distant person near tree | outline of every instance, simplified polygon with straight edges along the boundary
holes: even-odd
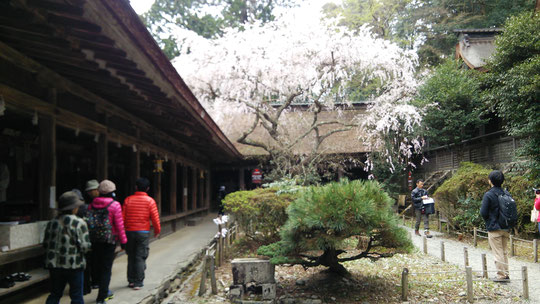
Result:
[[[491,187],[488,191],[484,194],[480,211],[481,215],[485,221],[487,232],[488,230],[488,241],[494,255],[497,272],[497,277],[493,281],[501,282],[509,280],[508,250],[507,246],[509,239],[509,227],[500,222],[501,214],[501,196],[505,194],[509,195],[509,193],[501,188],[504,181],[504,174],[498,170],[493,170],[488,176],[488,181]]]
[[[45,249],[45,268],[49,269],[50,275],[50,294],[46,300],[46,304],[58,304],[64,292],[65,285],[69,283],[69,293],[72,304],[84,304],[83,291],[84,271],[86,263],[85,257],[85,253],[89,251],[91,246],[87,225],[84,220],[76,216],[79,207],[85,204],[74,191],[69,191],[62,194],[58,200],[58,205],[59,215],[48,223],[45,230],[43,245]]]
[[[146,260],[149,254],[149,244],[150,222],[151,220],[155,237],[159,236],[161,230],[158,210],[154,199],[147,194],[150,186],[150,181],[146,178],[139,178],[136,182],[136,190],[134,194],[125,199],[123,207],[123,214],[127,238],[126,252],[128,256],[127,279],[130,287],[136,290],[142,289],[145,276]]]
[[[413,203],[416,218],[415,229],[415,234],[420,236],[419,230],[421,218],[425,219],[424,220],[424,233],[427,238],[431,238],[432,236],[429,232],[429,215],[424,205],[424,200],[429,199],[427,190],[423,189],[424,182],[421,178],[416,181],[416,188],[412,190],[411,195]]]
[[[224,213],[224,209],[223,200],[227,194],[226,191],[226,189],[224,185],[223,185],[219,188],[217,196],[218,204],[218,215],[223,215]]]

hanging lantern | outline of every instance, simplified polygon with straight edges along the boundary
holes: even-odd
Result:
[[[156,173],[160,173],[164,172],[163,167],[163,160],[161,159],[156,159],[155,162],[155,169],[152,171]]]

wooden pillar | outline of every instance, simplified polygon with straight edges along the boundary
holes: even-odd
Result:
[[[206,180],[205,187],[206,195],[205,204],[208,209],[210,209],[211,193],[211,172],[209,169],[207,172],[206,170],[205,179]]]
[[[192,173],[190,178],[192,178],[192,186],[193,188],[191,189],[192,201],[192,210],[196,210],[197,208],[197,182],[198,180],[197,175],[198,169],[196,168],[192,168]]]
[[[154,198],[157,204],[158,210],[158,212],[161,216],[162,204],[162,198],[161,200],[162,190],[161,183],[162,173],[158,172],[157,171],[154,175],[154,188],[155,186]]]
[[[174,158],[170,160],[170,209],[171,215],[173,215],[177,213],[177,208],[176,210],[177,202],[177,164],[175,159]]]
[[[244,167],[240,167],[239,172],[239,188],[240,190],[244,190],[246,189],[245,180],[245,169]]]
[[[39,172],[39,200],[40,198],[38,216],[40,220],[48,220],[52,214],[50,207],[57,207],[51,205],[51,200],[52,198],[54,203],[59,194],[56,191],[56,172],[57,168],[56,159],[56,120],[54,117],[46,116],[40,116],[38,121],[39,125],[40,143],[40,148],[39,161],[40,165]]]
[[[130,171],[131,169],[130,176],[130,192],[135,190],[135,184],[136,180],[140,177],[140,153],[138,149],[137,151],[132,153],[131,156],[131,161],[130,159],[131,166]]]
[[[101,133],[96,136],[98,136],[97,147],[97,179],[100,181],[107,179],[108,175],[108,138],[107,133]]]
[[[182,197],[183,211],[186,212],[188,211],[188,184],[189,186],[188,179],[188,171],[186,166],[183,166],[182,169],[182,177],[183,175],[182,182]]]
[[[198,169],[197,171],[198,191],[198,206],[199,204],[200,208],[204,208],[205,207],[204,198],[204,180],[203,176],[204,172],[202,169]]]

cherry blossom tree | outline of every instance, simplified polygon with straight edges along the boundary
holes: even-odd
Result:
[[[236,141],[240,143],[263,149],[277,167],[281,168],[283,175],[300,175],[322,159],[324,141],[332,135],[353,129],[358,130],[356,139],[368,143],[372,150],[383,154],[390,164],[396,161],[408,162],[412,154],[421,150],[421,142],[414,134],[414,130],[421,124],[421,113],[409,103],[417,87],[415,72],[417,58],[414,52],[402,49],[395,44],[374,36],[366,26],[352,32],[344,27],[337,26],[336,20],[324,21],[317,16],[307,21],[292,14],[262,25],[257,23],[241,31],[231,29],[220,38],[211,40],[192,34],[178,33],[182,42],[181,55],[173,60],[173,64],[214,119],[225,130],[235,123],[230,119],[244,113],[251,120],[251,124]],[[362,101],[367,103],[367,112],[351,120],[339,119],[341,110],[359,100],[352,100],[354,93],[369,89],[371,98]],[[303,105],[304,117],[310,121],[301,132],[289,132],[296,122],[287,120],[285,114],[295,110],[298,103]],[[294,148],[307,141],[311,147],[310,152],[299,155]],[[337,119],[329,120],[321,118],[323,111],[338,111]],[[262,129],[266,133],[268,140],[262,140],[253,134]],[[372,164],[368,160],[368,169]],[[373,82],[378,86],[373,89]]]

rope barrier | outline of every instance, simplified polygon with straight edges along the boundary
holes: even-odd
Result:
[[[465,281],[463,280],[443,280],[441,281],[434,282],[424,281],[409,281],[410,284],[425,285],[439,285],[443,283],[449,283],[456,282],[465,283]]]
[[[531,240],[527,240],[514,237],[513,239],[519,241],[529,243],[531,243],[532,245],[533,241]]]
[[[527,246],[516,244],[513,245],[515,246],[523,248],[527,248],[527,249],[531,248],[532,250],[532,247],[531,246]]]
[[[410,272],[409,275],[427,274],[434,274],[451,273],[460,273],[464,271],[460,270],[457,270],[455,271],[447,271],[431,272],[418,272],[414,273]]]

